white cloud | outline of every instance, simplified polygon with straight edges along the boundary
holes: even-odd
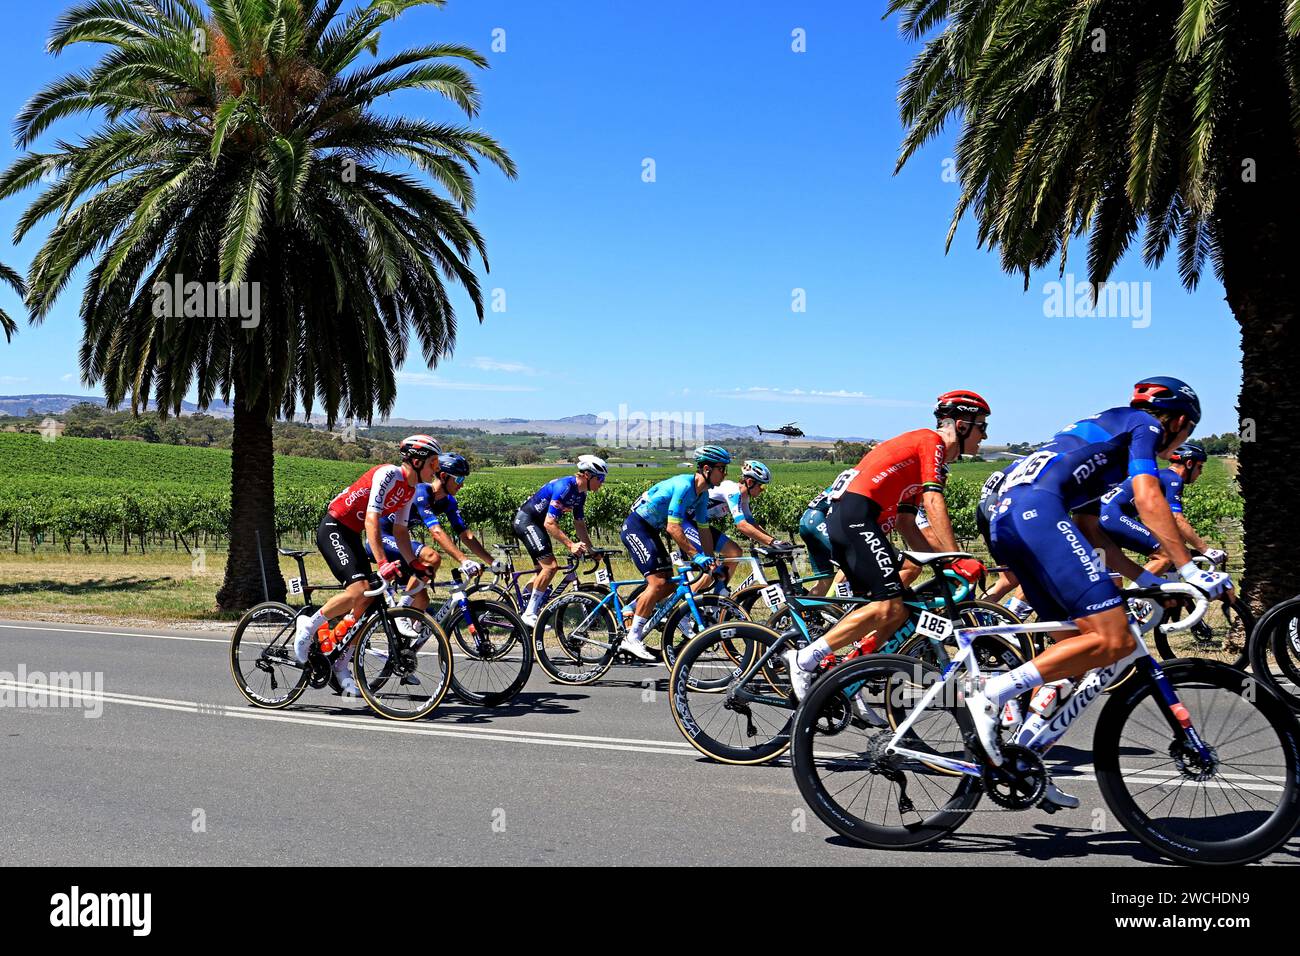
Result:
[[[521,363],[508,361],[502,361],[487,357],[480,356],[470,360],[470,366],[479,370],[531,375],[536,374],[536,370],[531,367]]]
[[[80,375],[77,373],[69,373],[61,376],[61,381],[68,383],[80,383]]]
[[[925,403],[909,400],[882,398],[870,395],[861,391],[793,388],[789,389],[756,386],[744,389],[716,390],[710,393],[717,397],[737,400],[805,404],[846,405],[882,407],[923,407]]]
[[[398,372],[395,377],[399,383],[409,385],[443,390],[493,392],[536,392],[537,388],[525,386],[447,381],[429,373],[409,372]]]

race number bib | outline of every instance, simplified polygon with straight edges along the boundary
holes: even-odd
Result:
[[[785,602],[785,596],[781,587],[778,583],[763,588],[760,593],[762,599],[769,609],[775,610]]]
[[[848,599],[853,597],[851,585],[846,581],[839,581],[835,587],[835,595],[838,597]]]
[[[1007,473],[1007,477],[1002,489],[1003,491],[1032,482],[1056,456],[1056,452],[1040,451],[1032,454],[1019,462]]]
[[[859,469],[851,468],[843,471],[839,474],[830,488],[827,493],[827,498],[833,501],[839,499],[847,488],[859,474]]]
[[[954,630],[953,621],[925,610],[921,615],[916,627],[916,632],[928,638],[939,640],[944,640],[951,636]]]
[[[598,584],[608,586],[610,582],[610,573],[602,567],[597,569],[595,573],[595,579]]]
[[[287,582],[287,586],[288,594],[293,595],[302,595],[304,591],[302,579],[298,577],[292,577]]]

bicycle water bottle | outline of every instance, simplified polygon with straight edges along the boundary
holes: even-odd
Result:
[[[1034,713],[1039,714],[1046,718],[1050,718],[1074,689],[1074,683],[1068,679],[1063,679],[1043,685],[1036,690],[1030,702],[1030,708]]]
[[[327,640],[322,640],[322,653],[330,654],[335,648],[343,643],[346,636],[350,630],[356,623],[356,618],[350,611],[333,629]]]

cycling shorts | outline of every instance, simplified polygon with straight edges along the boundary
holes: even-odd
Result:
[[[1025,591],[1026,599],[1038,613],[1040,620],[1068,620],[1089,616],[1123,604],[1118,590],[1103,565],[1093,560],[1094,547],[1070,517],[1059,494],[1025,485],[1005,491],[991,522],[991,553],[996,561],[1009,567]]]
[[[512,525],[513,534],[519,539],[534,562],[553,555],[553,544],[551,536],[546,532],[543,524],[527,511],[520,509],[515,515]]]
[[[660,572],[671,571],[672,567],[669,554],[659,533],[639,513],[633,512],[625,520],[620,533],[620,538],[639,572],[644,575]]]
[[[702,551],[703,549],[698,527],[695,523],[688,520],[683,520],[682,525],[683,532],[693,547],[698,551]],[[714,544],[713,553],[720,556],[725,545],[732,540],[725,532],[713,531]]]
[[[327,511],[320,522],[316,535],[317,546],[334,576],[345,587],[357,581],[367,580],[372,575],[372,567],[360,533],[347,526]]]
[[[808,507],[804,512],[799,522],[798,533],[806,548],[811,568],[814,574],[820,575],[833,573],[831,544],[827,532],[827,511],[821,508]]]
[[[1150,556],[1160,548],[1159,541],[1151,531],[1138,520],[1116,510],[1112,512],[1108,509],[1101,515],[1100,526],[1107,535],[1124,549]]]
[[[414,570],[402,556],[396,538],[393,534],[382,534],[381,538],[385,560],[401,562],[401,580],[407,580],[414,574]],[[411,550],[418,557],[424,546],[422,542],[411,538]],[[373,560],[369,540],[363,540],[363,544],[366,554]]]
[[[834,504],[827,518],[827,529],[833,559],[843,572],[854,596],[874,600],[886,600],[900,597],[904,593],[900,576],[901,558],[878,523],[882,508],[875,502],[857,493],[845,492]]]

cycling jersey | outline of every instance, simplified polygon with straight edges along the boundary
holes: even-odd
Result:
[[[549,517],[559,518],[569,511],[573,511],[575,519],[585,520],[584,509],[586,494],[577,487],[577,476],[570,475],[552,480],[543,486],[521,506],[520,510],[539,520]]]
[[[695,491],[695,474],[689,473],[674,476],[657,483],[645,492],[633,506],[633,512],[645,520],[648,525],[658,531],[664,531],[668,523],[679,523],[684,520],[690,520],[698,525],[708,522],[709,496]]]
[[[829,574],[834,570],[832,566],[832,551],[827,529],[827,514],[823,507],[816,507],[811,503],[801,517],[798,529],[799,536],[806,547],[810,565],[814,574]],[[816,502],[824,496],[820,495],[812,501]]]
[[[753,523],[748,492],[738,483],[727,479],[708,491],[708,517],[710,521],[721,519],[729,515],[736,526],[745,520]]]
[[[382,516],[393,516],[401,523],[407,522],[416,489],[407,483],[399,465],[383,464],[370,469],[332,500],[327,510],[339,523],[356,532],[363,531],[367,512],[373,512]]]
[[[449,494],[438,499],[430,483],[420,483],[417,487],[412,509],[414,513],[409,517],[412,524],[418,518],[426,528],[432,530],[442,526],[444,518],[452,534],[459,535],[469,528],[467,523],[459,511],[455,497]],[[398,522],[394,515],[381,519],[381,534],[392,534],[393,528]]]
[[[1101,497],[1102,513],[1121,513],[1130,517],[1137,517],[1138,513],[1134,498],[1132,477],[1125,479],[1123,483]],[[1183,477],[1172,468],[1165,468],[1157,472],[1161,487],[1172,513],[1182,513]]]
[[[816,495],[806,506],[807,510],[826,511],[831,505],[830,495],[835,487],[833,483]]]
[[[864,456],[856,467],[843,472],[829,491],[829,496],[837,505],[844,493],[859,495],[873,501],[879,508],[878,524],[886,532],[891,531],[900,510],[914,512],[920,503],[922,494],[927,491],[943,492],[947,481],[946,448],[944,438],[932,429],[917,429],[880,443]]]
[[[1073,511],[1092,506],[1108,491],[1128,478],[1141,474],[1157,475],[1156,455],[1164,439],[1164,429],[1149,412],[1127,407],[1116,407],[1075,423],[1060,431],[1047,445],[1018,462],[1008,471],[1000,492],[1003,497],[1014,488],[1028,486],[1059,496],[1066,511]]]

